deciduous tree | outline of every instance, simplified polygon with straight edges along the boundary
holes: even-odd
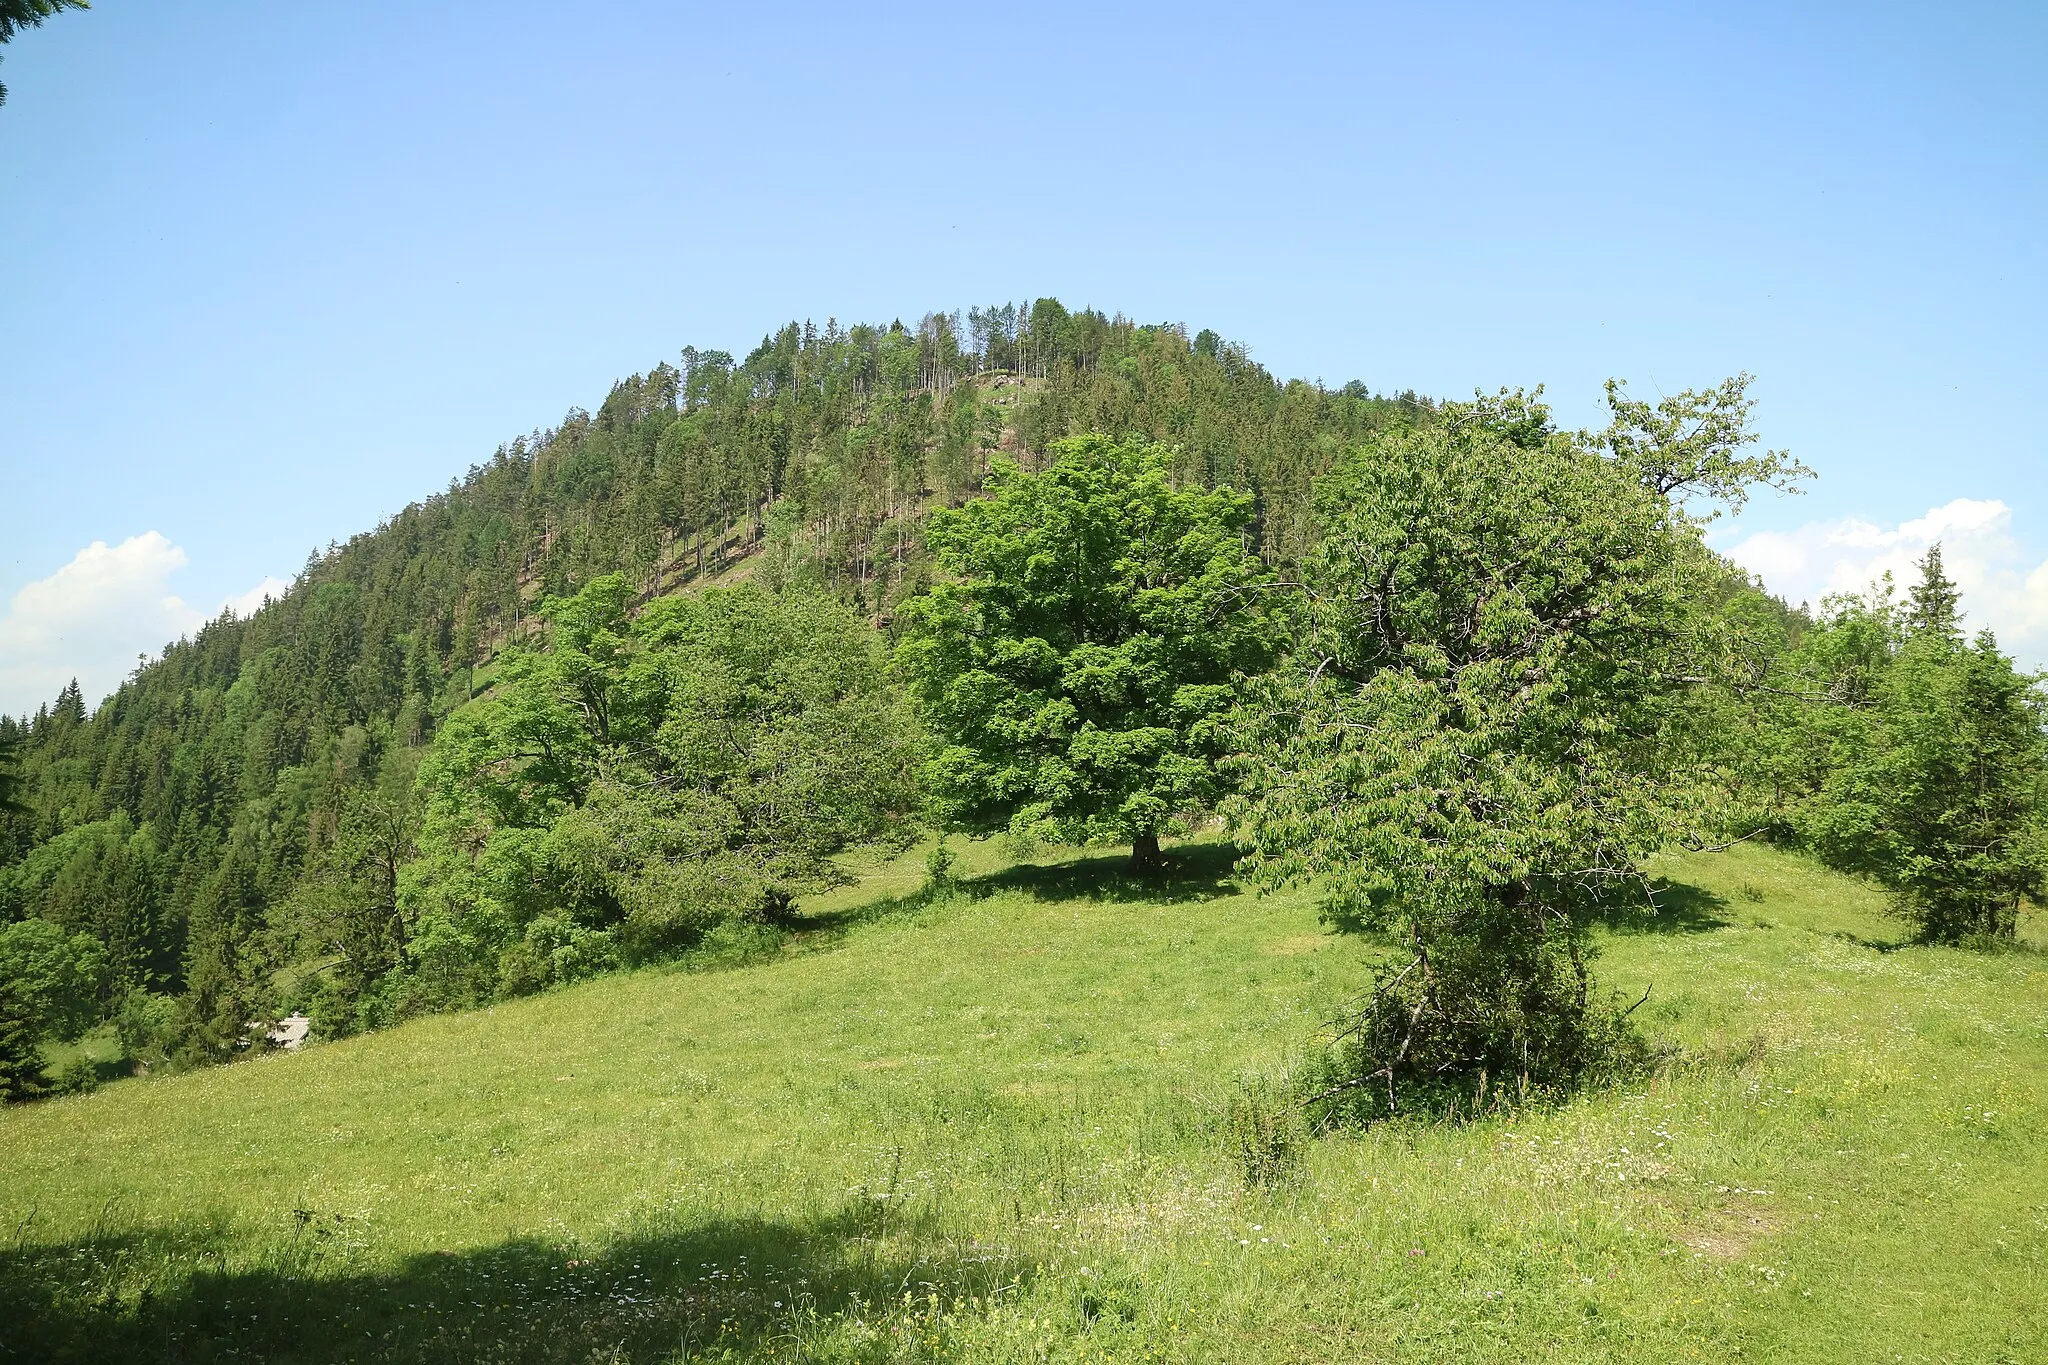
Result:
[[[1312,881],[1333,914],[1369,925],[1402,945],[1403,955],[1346,1030],[1327,1100],[1361,1103],[1369,1117],[1448,1099],[1571,1083],[1609,1055],[1614,1023],[1592,994],[1588,925],[1645,900],[1644,856],[1712,826],[1719,778],[1695,738],[1692,694],[1724,676],[1733,644],[1711,608],[1723,572],[1679,500],[1696,491],[1729,499],[1786,463],[1743,464],[1743,431],[1723,419],[1741,395],[1725,388],[1648,410],[1615,397],[1615,425],[1597,438],[1555,431],[1543,406],[1517,393],[1446,407],[1441,423],[1383,435],[1346,458],[1317,488],[1320,541],[1307,567],[1307,625],[1292,663],[1268,683],[1247,727],[1241,759],[1251,793],[1231,810],[1250,876],[1263,886]]]
[[[1208,808],[1225,790],[1214,761],[1222,750],[1222,725],[1246,678],[1268,663],[1277,637],[1267,572],[1244,543],[1253,500],[1234,489],[1175,486],[1171,452],[1162,446],[1091,436],[1062,442],[1044,473],[1024,473],[1008,460],[993,462],[987,497],[928,519],[927,544],[951,578],[905,606],[898,660],[938,741],[926,774],[947,823],[973,830],[1005,830],[1073,841],[1130,841],[1139,868],[1157,864],[1160,835],[1178,815]]]

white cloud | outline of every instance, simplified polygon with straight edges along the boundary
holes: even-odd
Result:
[[[188,563],[186,552],[157,531],[149,531],[110,547],[100,540],[88,545],[53,574],[25,585],[13,597],[0,624],[0,711],[21,716],[52,700],[67,681],[77,678],[89,708],[104,698],[137,666],[138,656],[153,655],[169,643],[193,632],[209,617],[171,591],[169,578]],[[256,587],[222,604],[243,615],[260,605],[265,592],[277,595],[290,585],[268,577]]]
[[[2003,501],[1960,498],[1889,529],[1858,519],[1810,523],[1791,532],[1757,532],[1726,549],[1727,555],[1789,601],[1817,603],[1828,593],[1862,591],[1888,570],[1904,590],[1919,578],[1916,563],[1937,541],[1942,545],[1945,568],[1961,589],[1966,628],[1991,627],[2005,649],[2030,667],[2048,663],[2048,561],[2032,564],[2013,531],[2011,511]]]
[[[256,585],[243,593],[227,598],[222,606],[232,610],[237,617],[246,619],[264,605],[266,601],[281,598],[291,585],[288,581],[272,576],[267,576]]]

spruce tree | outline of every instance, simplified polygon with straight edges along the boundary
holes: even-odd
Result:
[[[1942,547],[1937,541],[1917,564],[1922,577],[1911,591],[1906,616],[1906,625],[1909,632],[1917,635],[1936,636],[1956,642],[1961,641],[1958,586],[1945,574]]]
[[[22,799],[25,792],[25,782],[20,770],[20,736],[14,733],[0,733],[0,816],[15,814],[26,814],[28,810]]]
[[[38,1042],[35,1014],[27,1001],[11,982],[0,981],[0,1101],[20,1100],[41,1093],[43,1064]]]
[[[2044,850],[2042,816],[2048,766],[2048,697],[2003,654],[1988,631],[1965,647],[1942,633],[1943,599],[1930,593],[1930,613],[1901,649],[1886,680],[1882,700],[1882,751],[1868,775],[1868,788],[1883,817],[1891,855],[1881,873],[1902,912],[1929,941],[1954,942],[1978,936],[2008,940],[2015,936],[2020,902],[2048,891],[2048,850]],[[1953,619],[1952,591],[1945,608]]]

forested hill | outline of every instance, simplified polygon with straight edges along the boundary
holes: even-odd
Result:
[[[1342,450],[1377,428],[1427,418],[1428,402],[1277,380],[1237,347],[1177,326],[1144,326],[1044,300],[884,326],[785,325],[742,360],[696,348],[616,385],[594,413],[573,409],[557,428],[514,440],[440,492],[310,561],[285,596],[242,620],[226,614],[144,667],[90,715],[74,686],[28,721],[0,718],[0,738],[18,748],[22,809],[0,815],[0,924],[35,917],[104,945],[99,1009],[155,1012],[132,1028],[177,1040],[188,1056],[219,1055],[270,1002],[272,973],[311,951],[292,893],[336,843],[349,803],[366,792],[404,793],[424,743],[486,680],[489,663],[541,603],[618,572],[646,599],[755,564],[814,579],[876,618],[927,575],[917,527],[926,509],[971,499],[996,453],[1031,466],[1055,439],[1087,430],[1141,436],[1175,446],[1181,479],[1251,490],[1258,550],[1272,563],[1298,552],[1306,535],[1310,481]]]

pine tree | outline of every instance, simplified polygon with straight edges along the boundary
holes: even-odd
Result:
[[[19,770],[20,738],[16,733],[0,733],[0,816],[29,813],[22,800],[25,790],[25,782]]]
[[[1911,633],[1942,637],[1960,643],[1959,587],[1945,573],[1941,543],[1936,542],[1918,563],[1922,578],[1911,591],[1906,617],[1907,628]]]
[[[1942,598],[1929,594],[1932,610],[1894,662],[1881,699],[1883,748],[1867,778],[1874,803],[1882,813],[1893,854],[1882,873],[1901,911],[1931,941],[1951,942],[1977,935],[2006,939],[2014,937],[2020,900],[2048,891],[2048,848],[2043,845],[2043,801],[2048,792],[2048,700],[1983,631],[1969,647],[1951,642],[1941,627]],[[1952,593],[1945,609],[1953,616]]]
[[[29,1004],[10,982],[0,981],[0,1102],[32,1097],[42,1091],[42,1059],[37,1040],[36,1022]]]

